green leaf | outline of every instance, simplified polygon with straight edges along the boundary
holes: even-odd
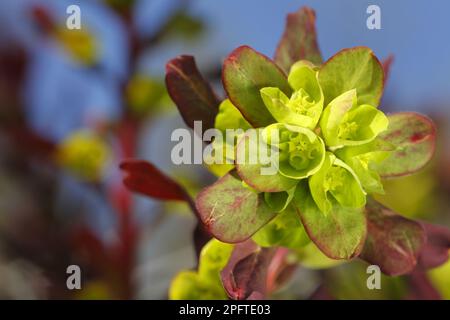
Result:
[[[284,32],[275,52],[275,60],[279,66],[283,68],[288,73],[290,69],[295,62],[303,59],[308,60],[316,64],[322,63],[322,58],[318,46],[315,25],[315,21],[316,19],[314,10],[307,7],[301,7],[298,11],[288,14],[286,20],[286,24]]]
[[[379,105],[383,90],[384,73],[381,64],[370,49],[366,47],[353,47],[355,48],[345,49],[339,52],[324,63],[319,71],[319,81],[325,96],[325,106],[334,99],[343,93],[356,88],[358,99],[358,104],[367,104],[375,107]]]
[[[234,247],[233,245],[226,243],[221,242],[215,239],[212,239],[202,248],[199,259],[199,267],[198,271],[201,277],[206,281],[219,281],[220,277],[220,272],[226,265]]]
[[[263,103],[260,93],[260,89],[267,87],[278,87],[285,95],[290,96],[292,91],[284,73],[277,67],[275,63],[265,56],[259,53],[247,46],[241,46],[233,51],[226,59],[223,66],[223,83],[226,93],[233,104],[238,108],[249,123],[256,127],[262,127],[275,122],[272,116]]]
[[[237,108],[233,105],[229,99],[225,99],[219,106],[219,111],[215,119],[215,128],[219,130],[225,135],[227,129],[241,129],[246,130],[252,127],[245,119]]]
[[[295,190],[295,186],[289,190],[280,192],[266,192],[264,195],[264,199],[269,207],[275,211],[276,212],[280,212],[286,209],[287,205],[288,206],[292,199],[294,195]]]
[[[444,264],[427,272],[428,277],[433,285],[439,292],[443,299],[450,300],[450,259]]]
[[[222,299],[226,299],[227,295],[223,288],[221,283],[220,272],[226,265],[231,255],[234,246],[212,239],[202,248],[199,259],[199,267],[198,272],[192,271],[181,271],[173,280],[169,292],[169,298],[172,300],[199,300]]]
[[[332,153],[328,152],[325,158],[325,160],[320,170],[309,179],[309,186],[312,198],[322,213],[326,215],[333,207],[332,203],[333,197],[341,206],[353,208],[360,208],[364,206],[366,198],[366,194],[363,190],[358,178],[351,168],[343,162],[335,157]],[[331,194],[332,198],[328,196]]]
[[[384,273],[393,276],[405,274],[411,272],[416,266],[420,251],[426,240],[424,229],[420,224],[414,221],[403,217],[397,214],[373,200],[370,200],[366,206],[366,210],[368,225],[368,232],[367,239],[360,257],[369,263],[378,265]]]
[[[296,207],[299,212],[301,219],[306,231],[310,238],[324,254],[333,259],[349,259],[358,255],[362,249],[367,232],[366,223],[366,219],[362,208],[347,208],[343,207],[332,198],[330,199],[331,207],[328,214],[323,214],[311,196],[306,183],[300,183],[297,188],[294,200]]]
[[[294,65],[288,79],[291,86],[295,91],[289,99],[280,89],[273,87],[267,87],[260,90],[262,98],[267,108],[277,122],[305,127],[310,129],[314,129],[318,123],[323,107],[323,94],[316,76],[317,72],[312,69],[310,65],[300,61]]]
[[[311,242],[304,229],[299,216],[295,209],[291,206],[288,206],[284,211],[279,214],[271,221],[257,232],[251,239],[258,244],[264,247],[281,246],[289,248],[300,248]]]
[[[411,174],[423,168],[431,159],[434,153],[435,148],[436,132],[434,123],[428,118],[419,114],[411,112],[402,112],[389,115],[389,126],[387,130],[380,135],[380,138],[396,146],[396,150],[387,158],[375,167],[382,177],[393,177]]]
[[[295,248],[294,252],[295,254],[296,261],[303,266],[310,269],[328,269],[346,262],[342,260],[331,259],[322,253],[314,243],[315,242],[309,242],[308,244],[300,248]]]
[[[196,272],[192,271],[183,271],[178,273],[172,281],[169,291],[169,300],[222,300],[227,299],[227,295],[221,286],[216,286],[203,280]]]
[[[222,176],[229,171],[234,168],[235,152],[235,146],[227,142],[226,137],[219,138],[221,137],[215,137],[215,138],[207,148],[212,148],[211,152],[204,156],[204,161],[205,165],[207,165],[209,170],[218,176]]]
[[[260,134],[261,130],[249,132],[244,135],[239,142],[237,147],[236,164],[237,172],[244,182],[256,190],[262,192],[279,192],[288,190],[295,186],[297,182],[297,180],[286,177],[278,172],[278,165],[272,161],[263,161],[262,155],[261,144],[263,144],[269,148],[265,142],[261,140],[262,138]],[[275,171],[274,174],[262,174],[263,167],[267,169],[271,167]]]
[[[205,164],[205,165],[209,171],[215,175],[215,176],[220,177],[224,176],[224,175],[232,170],[235,166],[232,164],[218,164],[212,163],[214,164]]]
[[[368,265],[362,261],[356,260],[350,263],[328,270],[325,275],[323,281],[325,288],[329,294],[336,299],[341,300],[396,300],[405,299],[410,292],[408,279],[403,277],[391,277],[380,274],[381,289],[370,289],[367,284],[372,282],[376,273],[368,272]]]
[[[202,221],[206,229],[216,238],[224,242],[231,243],[241,242],[251,237],[257,231],[274,217],[276,213],[268,207],[263,198],[263,194],[259,194],[244,185],[237,175],[235,171],[231,171],[212,185],[201,191],[196,200],[196,205]]]
[[[405,176],[392,179],[386,179],[382,180],[385,194],[381,195],[374,195],[374,199],[386,206],[406,217],[413,218],[428,219],[434,219],[439,212],[440,200],[439,202],[440,195],[438,191],[440,182],[436,177],[436,168],[428,165],[425,169],[412,175]]]

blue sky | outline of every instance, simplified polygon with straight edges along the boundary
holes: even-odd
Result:
[[[165,63],[178,54],[194,54],[201,69],[220,65],[225,56],[239,45],[246,44],[271,57],[284,27],[286,14],[296,10],[304,4],[316,9],[319,44],[325,59],[343,48],[361,45],[370,46],[381,60],[392,53],[395,59],[384,96],[392,108],[400,110],[421,110],[428,113],[431,107],[440,104],[444,109],[450,98],[450,43],[449,39],[450,23],[448,16],[450,9],[450,1],[443,0],[261,0],[191,0],[190,12],[203,18],[207,24],[207,32],[201,40],[194,42],[189,42],[177,40],[150,51],[142,58],[141,66],[153,75],[163,76]],[[33,35],[32,26],[26,23],[24,13],[18,13],[23,5],[38,2],[50,4],[65,18],[64,7],[71,2],[81,5],[83,16],[92,28],[97,30],[105,44],[104,59],[114,72],[123,73],[126,59],[123,31],[118,21],[102,8],[96,7],[93,0],[3,0],[0,5],[0,21],[7,27],[0,30],[0,35]],[[151,33],[167,17],[169,9],[176,7],[176,3],[186,0],[138,0],[136,11],[136,21],[143,33]],[[381,30],[368,30],[366,26],[367,8],[371,4],[377,4],[381,9]],[[50,55],[47,60],[54,61]]]
[[[386,97],[398,109],[416,110],[450,100],[450,20],[447,15],[450,10],[450,1],[440,0],[387,0],[383,1],[343,0],[336,1],[324,0],[297,1],[292,0],[193,0],[191,12],[205,18],[209,27],[207,36],[201,41],[194,44],[179,43],[166,46],[152,53],[147,62],[150,69],[162,72],[164,62],[178,54],[185,53],[195,54],[201,67],[220,62],[231,50],[240,45],[247,44],[271,57],[284,27],[285,15],[304,5],[308,5],[316,10],[319,42],[324,58],[328,57],[343,48],[361,45],[370,46],[379,58],[387,57],[391,53],[395,55],[395,60],[386,92]],[[381,7],[381,30],[368,30],[366,26],[367,13],[366,9],[371,3]]]

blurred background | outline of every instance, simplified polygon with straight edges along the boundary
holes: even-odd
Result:
[[[166,61],[180,54],[194,54],[200,70],[223,97],[220,76],[222,60],[237,46],[246,44],[271,57],[284,28],[286,14],[306,5],[316,10],[319,43],[324,60],[343,48],[361,45],[369,46],[381,60],[394,56],[381,108],[385,111],[414,110],[431,116],[438,125],[438,150],[432,164],[418,174],[386,183],[387,194],[379,200],[407,216],[450,226],[450,156],[449,152],[450,96],[450,43],[448,39],[450,2],[418,0],[375,1],[353,0],[332,1],[320,0],[84,0],[2,0],[0,4],[0,299],[165,299],[172,278],[179,270],[195,267],[196,261],[192,235],[196,220],[185,204],[167,202],[163,203],[129,193],[123,186],[118,164],[125,158],[138,158],[148,160],[186,187],[193,194],[215,179],[203,166],[174,166],[170,160],[170,135],[173,129],[185,126],[165,90],[164,75]],[[275,297],[282,298],[308,298],[326,279],[336,298],[405,298],[403,278],[386,279],[387,288],[375,294],[364,289],[366,275],[359,261],[326,272],[300,267],[292,282]],[[68,290],[66,286],[66,268],[74,263],[82,269],[82,290]],[[366,28],[367,8],[371,3],[381,7],[381,31]],[[67,7],[75,4],[81,8],[81,30],[70,30],[66,27]],[[437,286],[450,277],[449,267],[432,275]]]

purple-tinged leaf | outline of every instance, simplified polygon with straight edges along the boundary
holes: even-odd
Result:
[[[309,300],[336,300],[336,298],[332,296],[326,286],[322,284],[317,288],[309,298]]]
[[[380,134],[380,138],[394,145],[397,149],[389,156],[375,167],[382,177],[392,177],[401,176],[413,173],[424,167],[431,159],[434,153],[436,136],[436,130],[433,122],[428,118],[420,114],[412,112],[402,112],[389,115],[389,126],[387,130]]]
[[[166,200],[185,201],[189,206],[198,221],[201,221],[199,213],[192,198],[191,197],[182,186],[159,170],[152,164],[143,160],[130,159],[122,162],[119,167],[127,174],[123,181],[124,185],[131,191],[161,200]],[[194,232],[194,243],[196,248],[198,254],[203,246],[211,237],[203,227],[203,226],[198,225]]]
[[[202,221],[208,231],[216,238],[223,242],[234,243],[245,241],[271,220],[276,214],[266,204],[263,198],[263,194],[259,194],[244,185],[234,170],[225,175],[212,185],[201,191],[196,200],[196,205]]]
[[[420,267],[427,269],[437,267],[445,263],[449,259],[450,241],[450,229],[446,227],[432,224],[424,222],[420,222],[420,223],[424,229],[427,236],[427,241],[420,252],[419,263]]]
[[[365,245],[361,253],[360,258],[372,264],[378,265],[383,273],[393,276],[406,274],[412,271],[415,267],[417,263],[419,254],[426,240],[425,232],[420,224],[412,220],[402,217],[374,200],[370,200],[366,206],[366,212],[368,224],[368,233]]]
[[[172,200],[187,201],[187,195],[184,189],[176,182],[156,168],[153,164],[143,160],[132,160],[125,160],[120,165],[120,169],[126,172],[127,174],[123,181],[126,187],[132,191],[154,198],[162,200]]]
[[[319,249],[327,256],[332,259],[350,259],[356,256],[361,252],[367,232],[366,219],[362,208],[344,208],[333,199],[331,211],[325,214],[318,208],[311,196],[308,188],[299,184],[294,199],[295,205],[307,233],[310,238]]]
[[[276,50],[274,60],[287,73],[289,73],[290,67],[296,62],[300,60],[308,60],[317,65],[322,64],[322,59],[318,44],[315,23],[316,25],[316,17],[313,9],[306,7],[302,7],[297,11],[287,15],[285,29]]]
[[[246,300],[264,300],[265,298],[265,297],[262,293],[255,291],[251,293],[250,296],[247,297]]]
[[[414,270],[407,279],[408,280],[409,288],[408,296],[405,298],[408,300],[439,300],[442,298],[438,291],[434,288],[427,276],[426,273],[421,270]]]
[[[230,298],[235,300],[254,299],[264,299],[267,294],[267,279],[268,269],[276,250],[275,248],[261,248],[250,240],[235,246],[228,263],[221,273],[222,282],[226,292]]]
[[[274,62],[267,57],[259,53],[247,46],[241,46],[234,50],[225,60],[223,66],[222,79],[225,90],[232,103],[237,107],[248,122],[255,127],[263,127],[275,122],[275,120],[267,109],[260,95],[260,89],[266,87],[277,87],[289,97],[292,91],[285,75]]]
[[[288,248],[281,247],[277,248],[271,261],[268,268],[267,281],[267,292],[270,293],[275,291],[280,288],[291,279],[294,273],[298,267],[298,263],[290,261],[289,256],[291,252]]]
[[[166,84],[169,95],[177,106],[182,117],[185,122],[189,127],[193,128],[194,121],[202,121],[203,129],[205,130],[214,127],[214,122],[220,101],[215,94],[209,85],[201,75],[192,56],[183,55],[169,61],[166,66]]]
[[[382,61],[382,65],[384,73],[384,83],[385,85],[389,77],[391,67],[394,60],[394,55],[392,54],[390,54],[386,59]]]
[[[202,248],[205,246],[212,237],[211,236],[200,221],[197,221],[196,227],[195,228],[193,232],[193,242],[196,255],[198,262],[201,252]]]

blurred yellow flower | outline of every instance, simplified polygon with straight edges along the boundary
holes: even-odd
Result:
[[[167,96],[165,87],[163,82],[144,75],[134,75],[128,84],[126,90],[127,101],[130,108],[133,113],[139,116],[145,115],[161,107],[160,103],[165,96]]]
[[[84,27],[81,29],[68,29],[64,26],[56,29],[55,32],[55,37],[64,48],[74,60],[84,65],[90,66],[96,63],[98,59],[99,53],[99,48],[95,38],[93,34],[89,30]]]
[[[111,289],[108,284],[101,281],[90,281],[79,291],[75,292],[74,298],[80,300],[106,300],[115,298],[111,293]]]
[[[74,133],[65,139],[58,147],[56,154],[57,161],[61,166],[80,178],[90,181],[96,181],[101,177],[107,164],[111,154],[110,148],[104,140],[94,133],[86,130],[82,130]]]

